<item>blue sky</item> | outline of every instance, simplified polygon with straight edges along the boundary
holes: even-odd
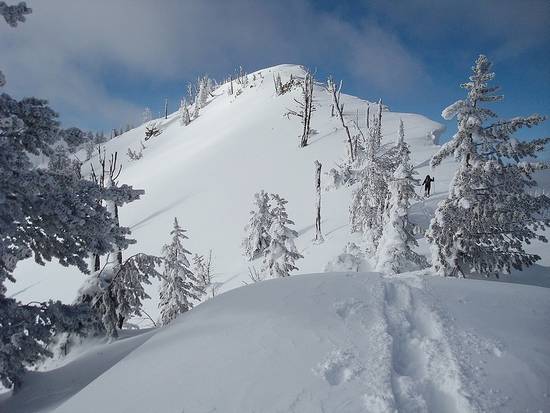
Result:
[[[90,129],[109,129],[138,121],[145,106],[159,112],[167,96],[174,111],[189,82],[203,72],[220,79],[241,65],[249,71],[281,63],[300,63],[316,69],[320,80],[331,74],[344,81],[344,92],[373,100],[382,97],[392,110],[421,113],[441,123],[440,111],[447,105],[465,95],[458,85],[465,80],[477,55],[484,52],[492,60],[505,101],[493,107],[503,117],[534,113],[550,114],[550,2],[546,0],[464,0],[460,1],[428,0],[315,1],[305,0],[258,1],[248,0],[170,0],[156,1],[134,0],[26,0],[35,12],[16,30],[0,24],[0,64],[8,79],[7,92],[19,96],[33,95],[49,99],[65,124]],[[522,136],[550,136],[550,121],[546,123]]]

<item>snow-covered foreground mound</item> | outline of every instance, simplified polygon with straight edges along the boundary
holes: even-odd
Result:
[[[494,412],[543,411],[549,406],[548,381],[550,374],[550,328],[550,290],[545,288],[470,280],[443,279],[416,273],[395,277],[386,277],[373,273],[326,273],[273,280],[233,290],[203,304],[182,316],[170,327],[162,329],[119,361],[112,355],[124,341],[100,347],[96,360],[112,357],[116,364],[58,407],[55,412],[133,412],[193,413],[204,412],[439,412],[489,411]],[[89,356],[78,359],[54,372],[61,385],[72,384],[70,375],[86,376],[90,369]],[[13,412],[31,411],[33,389],[29,388],[0,407]],[[51,381],[51,373],[32,373],[35,398],[40,394],[39,389]],[[48,406],[48,399],[68,391],[54,386],[41,402]]]

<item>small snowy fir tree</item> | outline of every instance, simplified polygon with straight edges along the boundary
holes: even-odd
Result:
[[[202,255],[194,254],[192,258],[193,266],[193,272],[199,282],[199,286],[201,290],[204,294],[207,294],[212,285],[213,278],[212,273],[212,266],[211,262],[212,256],[212,251],[210,251],[207,259]]]
[[[81,162],[76,159],[72,160],[70,159],[66,148],[62,145],[58,145],[54,148],[54,152],[49,156],[48,165],[48,169],[53,172],[61,174],[72,175],[79,178],[81,177]]]
[[[53,356],[50,348],[56,334],[67,333],[83,335],[93,323],[88,306],[84,305],[66,305],[56,302],[37,303],[21,305],[14,300],[0,295],[0,383],[6,388],[13,388],[16,392],[21,387],[26,369],[45,358]]]
[[[243,253],[248,260],[252,260],[262,256],[264,251],[269,245],[271,239],[269,234],[269,230],[272,222],[272,218],[270,210],[269,197],[267,193],[263,190],[253,196],[255,197],[254,203],[255,209],[250,212],[250,216],[249,223],[245,226],[246,238],[243,240],[242,245]]]
[[[183,241],[188,238],[185,234],[186,231],[180,227],[175,217],[172,232],[171,230],[172,241],[163,247],[164,269],[160,291],[160,299],[159,306],[161,314],[161,321],[163,325],[170,323],[176,316],[187,311],[193,307],[193,300],[198,300],[203,291],[201,290],[199,282],[191,270],[187,256],[191,253],[183,247]]]
[[[544,194],[537,195],[531,190],[536,184],[532,177],[533,172],[550,167],[547,163],[534,161],[538,152],[542,151],[550,138],[538,139],[522,142],[513,138],[513,134],[522,127],[532,127],[544,121],[544,117],[537,115],[487,122],[498,115],[482,104],[501,100],[502,96],[496,95],[497,87],[487,85],[494,77],[489,59],[481,54],[472,69],[473,73],[463,86],[468,92],[466,99],[457,101],[441,113],[446,120],[457,118],[458,130],[449,142],[444,145],[432,159],[432,167],[438,166],[443,159],[453,155],[459,165],[451,183],[448,197],[440,203],[426,235],[432,245],[433,265],[436,271],[442,275],[461,276],[474,272],[489,276],[533,265],[541,257],[525,251],[524,244],[533,239],[547,242],[541,231],[550,224],[550,220],[544,218],[541,212],[550,207],[550,198]]]
[[[113,338],[118,337],[118,330],[122,329],[125,321],[132,316],[142,316],[143,299],[150,299],[149,295],[145,292],[144,285],[150,285],[153,278],[161,279],[161,275],[156,269],[162,262],[162,258],[142,253],[138,253],[125,260],[122,264],[107,262],[101,270],[92,274],[79,290],[75,303],[88,305],[91,307],[95,322],[89,332],[95,334],[105,334]]]
[[[197,95],[195,99],[193,114],[193,119],[195,119],[199,117],[200,109],[200,105],[198,95]]]
[[[332,260],[327,263],[324,269],[324,272],[345,272],[350,271],[357,272],[360,270],[362,263],[364,259],[364,254],[359,246],[353,242],[348,242],[344,248],[344,251]]]
[[[382,230],[384,211],[388,194],[387,174],[392,172],[388,167],[388,157],[378,153],[380,139],[378,121],[374,121],[371,127],[365,143],[364,154],[359,155],[355,163],[359,165],[353,173],[358,184],[353,192],[352,203],[350,207],[350,217],[351,231],[362,233],[366,243],[367,251],[373,253],[376,249]]]
[[[206,105],[209,91],[208,90],[208,79],[206,76],[198,80],[198,106],[203,109]]]
[[[264,258],[262,268],[262,273],[272,278],[285,277],[289,276],[291,271],[299,269],[295,265],[295,261],[304,257],[298,252],[293,240],[298,236],[297,232],[288,227],[295,223],[288,218],[286,207],[287,201],[276,194],[270,194],[271,201],[274,205],[271,211],[272,218],[272,222],[269,233],[271,239],[268,247],[264,252]]]
[[[394,274],[428,267],[427,260],[412,250],[418,245],[413,233],[413,227],[408,218],[408,210],[413,199],[418,199],[414,186],[419,183],[414,177],[415,173],[409,159],[410,151],[404,139],[404,130],[403,125],[401,121],[400,126],[398,143],[396,150],[400,158],[400,164],[395,171],[390,182],[390,193],[388,215],[385,221],[382,234],[377,251],[377,271]]]
[[[188,126],[191,121],[189,111],[187,105],[186,99],[182,99],[180,105],[180,114],[181,124],[184,126]]]

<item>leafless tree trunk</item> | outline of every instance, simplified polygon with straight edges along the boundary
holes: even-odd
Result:
[[[327,88],[328,92],[332,95],[333,101],[333,107],[335,107],[337,111],[338,116],[345,131],[346,131],[349,148],[349,153],[351,162],[355,161],[353,143],[351,135],[349,128],[346,124],[344,118],[344,105],[340,103],[340,97],[342,85],[342,81],[341,80],[338,89],[330,76],[327,82]]]
[[[314,77],[312,73],[308,70],[304,79],[301,83],[302,94],[302,98],[301,102],[296,99],[293,100],[298,104],[299,110],[290,110],[285,114],[288,118],[291,115],[296,116],[302,119],[303,130],[300,143],[300,147],[305,147],[308,143],[308,139],[311,131],[310,126],[312,113],[315,109],[313,102],[313,95]]]
[[[367,132],[370,127],[370,107],[371,106],[367,105],[366,118],[366,126]]]
[[[321,230],[321,171],[322,165],[317,159],[314,163],[315,167],[315,182],[317,198],[316,211],[315,228],[316,232],[314,242],[320,243],[324,241]]]
[[[118,160],[117,153],[112,154],[107,168],[106,156],[105,151],[101,149],[101,146],[98,146],[98,157],[100,168],[97,174],[92,164],[92,176],[91,174],[92,181],[102,188],[106,188],[108,186],[117,186],[117,180],[123,167],[117,165]],[[118,207],[114,201],[107,201],[109,202],[113,202],[112,208],[108,209],[114,216],[116,225],[119,226],[119,218]],[[94,254],[93,261],[94,267],[94,271],[99,271],[101,264],[99,255]],[[117,263],[121,265],[122,263],[122,250],[117,247]]]
[[[166,97],[165,102],[165,119],[167,119],[168,111],[168,100]]]

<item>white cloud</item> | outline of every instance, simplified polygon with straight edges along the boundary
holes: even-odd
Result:
[[[222,68],[232,68],[240,64],[253,68],[263,65],[292,62],[319,64],[338,60],[348,73],[382,88],[408,86],[425,75],[421,62],[405,49],[398,38],[371,21],[356,27],[331,15],[320,13],[306,0],[295,1],[261,2],[250,0],[223,1],[167,0],[160,2],[141,0],[52,0],[47,2],[27,0],[33,11],[26,23],[15,29],[0,24],[0,45],[1,65],[8,78],[8,91],[23,95],[31,94],[49,99],[54,107],[69,111],[71,120],[97,118],[100,122],[118,125],[139,114],[142,110],[127,99],[118,96],[106,86],[113,70],[125,74],[131,85],[146,80],[156,82],[182,81],[199,72],[217,73]]]

